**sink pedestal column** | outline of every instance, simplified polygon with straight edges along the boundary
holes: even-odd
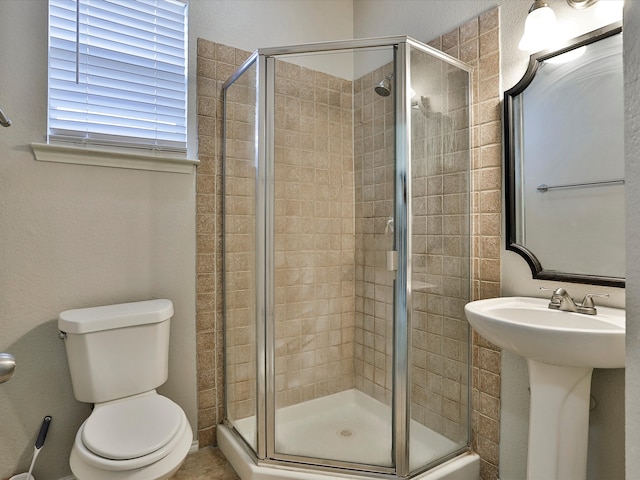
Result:
[[[529,426],[527,480],[586,480],[590,393],[592,368],[576,367],[564,367],[546,364],[528,359],[528,365],[530,380],[531,400]]]

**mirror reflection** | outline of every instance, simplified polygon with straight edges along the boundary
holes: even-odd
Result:
[[[507,200],[507,247],[521,254],[528,262],[535,278],[552,279],[618,286],[624,286],[624,149],[622,36],[620,25],[614,25],[579,38],[563,49],[555,52],[542,52],[533,56],[526,74],[516,86],[505,93]]]

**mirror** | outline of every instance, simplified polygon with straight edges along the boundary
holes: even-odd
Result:
[[[534,278],[624,287],[625,249],[624,228],[624,116],[623,93],[622,27],[618,22],[570,41],[558,50],[540,52],[531,56],[529,65],[524,77],[504,95],[505,145],[506,247],[524,257],[531,269]]]

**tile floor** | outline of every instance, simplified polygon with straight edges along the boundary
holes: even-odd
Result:
[[[170,480],[241,480],[227,461],[219,449],[209,447],[202,449],[195,453],[189,455],[180,469]]]

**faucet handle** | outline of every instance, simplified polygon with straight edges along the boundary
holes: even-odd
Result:
[[[572,298],[564,288],[560,287],[554,289],[550,289],[545,287],[540,287],[540,290],[547,291],[553,291],[548,305],[548,308],[556,310],[571,311],[576,311],[576,306]]]
[[[593,297],[609,297],[609,294],[598,294],[592,293],[585,295],[585,296],[581,304],[583,308],[584,307],[591,308],[595,307],[594,300],[593,302]]]
[[[565,293],[567,293],[565,289],[562,287],[553,288],[549,288],[542,286],[538,288],[542,291],[546,291],[553,292],[553,295],[562,295]]]

